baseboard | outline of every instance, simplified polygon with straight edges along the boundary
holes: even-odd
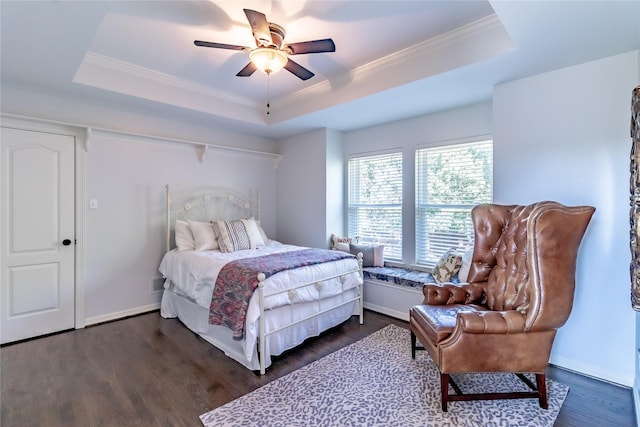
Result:
[[[636,378],[633,388],[633,394],[635,411],[636,419],[636,426],[640,426],[640,379]]]
[[[409,322],[409,317],[408,312],[403,312],[391,309],[390,308],[381,306],[366,302],[362,305],[367,309],[373,311],[392,317],[400,319]]]
[[[116,320],[123,318],[140,314],[147,312],[156,310],[160,308],[160,303],[156,303],[145,306],[143,306],[99,316],[94,317],[86,319],[85,326],[89,326],[97,324],[111,321]]]
[[[552,354],[549,363],[574,372],[618,385],[631,388],[634,384],[634,378],[630,377],[622,376],[618,373],[604,370],[599,367],[578,362],[574,360],[561,357],[556,357]]]

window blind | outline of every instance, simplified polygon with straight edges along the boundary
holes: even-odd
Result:
[[[491,140],[416,150],[416,263],[432,267],[447,250],[453,248],[461,253],[473,245],[474,233],[471,217],[471,210],[476,204],[492,202],[493,185],[493,153]]]
[[[384,244],[384,256],[386,260],[402,261],[402,153],[389,153],[391,154],[372,155],[350,159],[348,163],[348,233],[350,237],[355,238],[359,244]]]

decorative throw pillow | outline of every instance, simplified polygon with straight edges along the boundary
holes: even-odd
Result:
[[[262,237],[255,219],[252,217],[250,218],[241,220],[245,226],[250,241],[251,249],[256,249],[256,248],[265,246],[265,242]]]
[[[187,221],[193,235],[195,246],[195,250],[200,251],[215,250],[219,249],[218,243],[216,237],[212,228],[211,224],[203,222]]]
[[[221,251],[226,253],[241,250],[251,249],[251,242],[245,226],[242,220],[235,220],[231,221],[215,221],[211,223]]]
[[[462,256],[455,251],[455,249],[449,249],[439,260],[433,268],[432,275],[437,283],[444,283],[449,281],[460,269],[462,262]]]
[[[460,282],[463,283],[467,282],[469,272],[473,254],[473,246],[464,253],[462,257],[460,270],[458,272],[458,277]]]
[[[177,220],[176,221],[174,230],[175,234],[175,241],[178,251],[195,250],[195,243],[193,235],[189,225],[187,221]]]
[[[359,245],[349,244],[349,253],[356,255],[359,253],[363,253],[363,267],[384,267],[384,261],[383,253],[384,245]]]
[[[341,237],[334,234],[332,234],[331,237],[331,241],[332,247],[330,247],[334,250],[338,250],[349,253],[350,251],[349,246],[352,242],[352,239],[348,237]]]

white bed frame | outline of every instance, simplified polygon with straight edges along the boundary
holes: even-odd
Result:
[[[204,187],[188,191],[172,199],[170,192],[170,186],[166,184],[166,251],[170,251],[174,245],[172,239],[175,220],[207,221],[218,220],[229,220],[252,217],[260,221],[260,191],[258,190],[255,199],[252,194],[246,196],[235,190],[224,187]],[[265,374],[268,354],[265,347],[266,339],[270,335],[275,334],[293,325],[299,324],[357,301],[357,312],[360,324],[364,324],[363,311],[364,304],[363,295],[363,283],[358,286],[356,296],[345,299],[337,300],[329,307],[324,307],[320,304],[311,313],[280,327],[268,330],[265,314],[265,298],[282,293],[293,292],[297,289],[312,285],[321,286],[321,282],[337,278],[343,283],[346,274],[357,272],[362,282],[362,254],[358,254],[358,268],[353,270],[326,277],[318,281],[301,283],[295,285],[288,289],[268,294],[264,290],[265,274],[258,274],[259,313],[258,353],[260,374]],[[219,342],[203,335],[206,340],[219,347],[227,347],[223,342]],[[194,322],[192,327],[187,320],[185,324],[197,333]],[[221,348],[228,354],[226,348]],[[266,316],[270,315],[268,310]]]

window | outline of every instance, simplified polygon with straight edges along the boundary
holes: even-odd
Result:
[[[450,145],[441,147],[420,149],[416,151],[416,263],[432,267],[448,249],[454,248],[462,252],[473,245],[474,233],[471,218],[471,210],[476,204],[492,202],[493,161],[492,140]]]
[[[383,244],[385,260],[402,261],[402,153],[391,153],[389,154],[373,155],[349,159],[348,165],[348,235],[357,239],[358,244]]]

